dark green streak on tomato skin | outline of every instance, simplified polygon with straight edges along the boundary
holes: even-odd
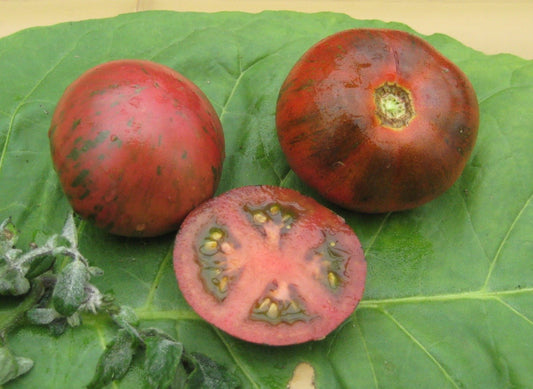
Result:
[[[73,131],[80,125],[81,121],[81,119],[78,119],[74,121],[71,127],[71,131]]]
[[[87,151],[96,147],[105,141],[108,137],[110,132],[108,131],[101,131],[94,140],[88,140],[84,143],[82,147],[82,151]]]
[[[109,135],[109,131],[101,131],[94,140],[88,140],[84,142],[81,148],[73,148],[71,152],[66,157],[75,161],[76,161],[82,153],[86,152],[96,147],[101,144],[107,139]],[[74,142],[79,144],[80,137]]]
[[[102,95],[106,93],[107,92],[107,88],[103,88],[105,89],[99,89],[95,90],[90,93],[90,96]]]
[[[75,161],[79,158],[80,154],[81,154],[78,148],[73,148],[71,152],[67,155],[67,158],[71,159]]]
[[[141,94],[140,93],[148,88],[147,86],[135,85],[134,84],[135,92],[133,93],[137,94]]]
[[[79,195],[79,200],[82,200],[89,196],[91,192],[89,189],[86,189],[85,192],[84,191],[80,197]]]
[[[90,173],[88,169],[83,169],[73,181],[72,180],[71,186],[75,188],[76,187],[83,185],[83,184]]]
[[[318,130],[307,134],[309,138],[315,138],[320,140],[316,142],[317,146],[310,148],[311,156],[316,159],[323,169],[333,169],[337,167],[337,164],[342,163],[347,160],[353,155],[358,152],[358,148],[362,145],[367,137],[366,130],[361,128],[357,122],[348,120],[338,124],[335,132],[335,136],[331,136],[329,129]]]

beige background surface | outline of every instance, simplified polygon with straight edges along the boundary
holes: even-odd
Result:
[[[421,33],[428,34],[438,32],[447,34],[474,48],[490,54],[501,53],[512,53],[528,59],[533,59],[533,0],[405,0],[262,0],[82,0],[0,0],[0,36],[4,36],[28,27],[54,24],[60,22],[113,16],[122,13],[159,9],[182,11],[201,11],[205,12],[232,11],[259,12],[263,10],[293,10],[305,12],[331,11],[345,13],[357,19],[377,19],[406,23]]]

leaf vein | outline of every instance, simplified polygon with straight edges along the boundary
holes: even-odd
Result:
[[[145,321],[172,320],[174,321],[187,320],[191,321],[202,320],[194,311],[190,310],[182,309],[178,309],[162,311],[154,311],[144,307],[142,308],[135,309],[135,312],[139,319]]]
[[[479,105],[482,105],[487,101],[493,98],[498,97],[498,95],[502,94],[510,90],[530,89],[532,85],[522,85],[518,86],[510,86],[505,88],[499,89],[490,94],[479,99]]]
[[[480,248],[483,253],[486,260],[489,261],[489,255],[486,250],[481,240],[476,228],[469,208],[465,198],[464,196],[460,196],[462,200],[462,203],[464,207],[466,214],[468,218],[468,223],[471,227],[475,237],[476,241]]]
[[[240,54],[238,56],[238,61],[239,75],[236,79],[234,84],[226,100],[222,106],[221,112],[219,116],[221,123],[223,119],[223,118],[227,112],[227,106],[228,108],[230,102],[235,94],[242,79],[246,71],[246,69],[242,69],[242,65],[241,61],[242,61]]]
[[[533,193],[525,202],[522,208],[518,212],[516,216],[507,231],[499,245],[495,255],[491,262],[484,284],[482,290],[487,290],[489,283],[495,268],[501,256],[502,251],[516,225],[524,213],[526,209],[530,204],[533,197]]]
[[[252,385],[255,388],[259,389],[259,387],[253,379],[249,371],[246,367],[242,362],[241,359],[236,356],[233,350],[228,343],[226,339],[218,328],[212,327],[214,331],[226,349],[227,349],[228,353],[235,363],[236,365],[241,371],[247,379]]]
[[[381,233],[387,221],[392,213],[390,212],[385,215],[376,232],[372,237],[369,242],[368,245],[364,251],[364,255],[367,256],[369,251],[373,246],[378,237]]]
[[[404,325],[389,312],[386,310],[382,310],[383,314],[388,318],[416,345],[436,366],[439,370],[444,376],[455,388],[459,388],[459,387],[450,374],[431,352],[423,345],[421,341],[414,336]]]
[[[169,262],[172,257],[173,250],[173,246],[171,244],[167,253],[161,262],[158,269],[153,281],[150,286],[146,299],[145,303],[142,308],[148,310],[153,302],[155,295],[155,293],[164,274]]]
[[[75,46],[73,46],[61,56],[51,68],[46,71],[35,83],[33,87],[29,90],[27,94],[22,98],[20,102],[15,108],[11,116],[7,130],[6,135],[5,141],[0,155],[0,172],[3,166],[11,136],[13,131],[15,119],[17,115],[20,110],[26,103],[29,98],[46,79],[67,57],[74,49]]]
[[[533,325],[533,319],[531,319],[524,314],[502,299],[500,298],[496,298],[496,302],[497,301],[508,309],[513,313],[519,317],[527,322],[528,324]]]
[[[482,290],[476,291],[469,291],[437,295],[419,296],[410,296],[393,298],[373,299],[363,300],[359,303],[358,308],[366,308],[375,309],[387,305],[418,303],[447,302],[465,300],[484,300],[497,298],[505,296],[512,296],[526,294],[533,294],[533,287],[511,290],[489,291]]]
[[[294,171],[290,168],[288,168],[287,173],[280,175],[279,180],[280,181],[279,185],[280,187],[284,187],[286,184],[287,179],[288,181],[290,174]]]
[[[356,319],[353,317],[345,321],[339,325],[332,335],[330,342],[328,344],[326,354],[326,358],[329,362],[330,358],[330,355],[334,346],[337,341],[337,337],[344,327]],[[331,363],[331,368],[333,372],[337,382],[340,383],[342,388],[348,387],[343,377],[339,373],[338,368],[335,364]]]
[[[179,38],[171,40],[168,44],[164,46],[159,48],[151,53],[148,57],[149,59],[153,61],[157,61],[156,57],[160,55],[170,48],[175,45],[183,42],[190,38],[190,36],[197,32],[193,31],[189,33],[189,34],[182,38]]]
[[[368,362],[369,364],[373,379],[375,389],[379,388],[379,383],[375,368],[368,346],[365,335],[357,318],[357,315],[354,315],[353,321],[356,326],[357,330],[360,335]]]

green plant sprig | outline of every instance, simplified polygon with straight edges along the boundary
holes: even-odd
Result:
[[[101,269],[90,266],[89,262],[78,249],[78,238],[74,215],[70,213],[61,232],[44,239],[42,245],[32,244],[26,252],[16,247],[20,233],[9,218],[0,223],[0,295],[24,299],[0,321],[0,385],[13,380],[30,371],[34,364],[31,359],[14,355],[7,345],[8,333],[20,325],[28,324],[46,326],[56,335],[62,334],[67,328],[81,325],[83,314],[107,314],[118,327],[116,335],[106,347],[98,361],[94,375],[87,388],[101,388],[116,380],[120,380],[129,370],[135,355],[143,355],[144,360],[143,367],[147,387],[156,388],[209,387],[214,383],[221,388],[235,388],[239,386],[239,380],[225,368],[203,355],[185,352],[182,344],[157,328],[140,328],[137,316],[131,307],[119,304],[112,296],[101,293],[97,287],[90,283],[91,278],[103,274]]]

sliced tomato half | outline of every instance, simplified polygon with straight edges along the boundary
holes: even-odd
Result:
[[[175,241],[174,254],[174,267],[179,286],[186,300],[202,318],[233,336],[255,343],[274,345],[287,345],[322,339],[352,314],[363,294],[366,275],[366,261],[358,238],[341,217],[312,199],[291,189],[269,186],[246,186],[229,191],[204,203],[189,214],[182,225]]]

